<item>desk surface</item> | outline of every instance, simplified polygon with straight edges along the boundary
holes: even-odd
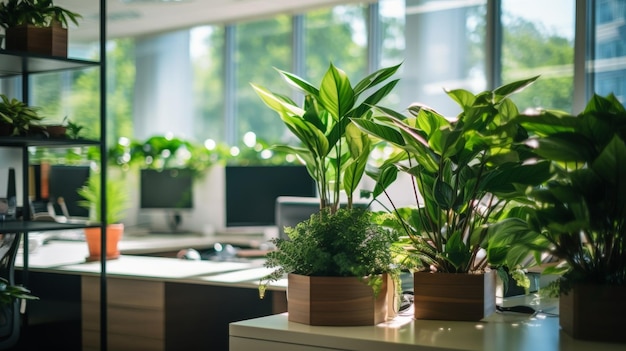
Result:
[[[355,327],[330,327],[312,326],[287,321],[287,313],[230,323],[231,345],[253,345],[267,345],[256,350],[258,351],[283,349],[277,346],[292,345],[291,349],[305,350],[319,349],[372,351],[387,350],[401,351],[405,350],[452,351],[621,351],[626,350],[626,345],[620,344],[589,342],[575,340],[560,331],[558,317],[542,315],[534,316],[496,313],[482,322],[414,320],[412,315],[399,316],[392,320],[375,326]],[[240,351],[233,346],[230,351]]]
[[[184,260],[173,258],[142,256],[135,256],[152,252],[176,251],[185,248],[208,248],[218,241],[244,245],[255,245],[257,238],[248,236],[238,237],[206,237],[194,235],[164,235],[126,236],[120,244],[121,256],[117,259],[107,261],[106,268],[107,275],[125,278],[172,281],[202,284],[236,286],[256,289],[260,279],[270,271],[262,267],[263,261],[258,259],[245,262],[224,262]],[[52,241],[34,248],[28,255],[28,270],[87,275],[99,275],[101,270],[100,261],[86,262],[88,251],[86,243],[78,241]],[[16,258],[16,267],[20,268],[24,266],[24,257],[21,249]],[[271,290],[284,290],[286,284],[278,283],[271,286]]]

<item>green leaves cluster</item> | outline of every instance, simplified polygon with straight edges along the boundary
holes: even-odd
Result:
[[[526,185],[539,185],[549,177],[549,162],[525,163],[531,155],[526,146],[521,144],[527,134],[515,119],[520,112],[508,96],[536,81],[535,77],[502,86],[492,91],[486,91],[475,95],[462,89],[448,91],[448,95],[460,105],[462,111],[454,120],[450,120],[429,107],[417,104],[409,107],[409,117],[379,106],[380,115],[372,119],[353,119],[354,124],[375,138],[395,147],[395,153],[378,168],[367,171],[378,183],[373,196],[386,193],[385,186],[392,183],[398,172],[405,172],[412,177],[415,206],[397,209],[390,198],[393,210],[399,221],[399,229],[406,233],[405,242],[414,259],[425,269],[439,272],[462,273],[480,271],[491,265],[505,265],[511,267],[518,265],[525,256],[518,253],[509,254],[511,248],[523,241],[533,241],[537,237],[524,228],[521,218],[514,217],[516,201],[524,201]],[[498,236],[490,227],[506,215],[513,216],[507,220],[507,235]]]
[[[545,241],[543,249],[564,260],[567,264],[545,271],[549,273],[562,273],[565,291],[570,283],[581,282],[599,284],[626,285],[626,110],[613,94],[606,97],[594,95],[583,112],[576,116],[560,111],[545,110],[538,115],[520,116],[520,122],[534,135],[527,142],[536,154],[552,161],[554,177],[544,185],[533,189],[529,194],[535,209],[530,214],[530,223],[534,230],[540,233]]]
[[[332,214],[339,208],[341,190],[347,195],[348,207],[352,206],[354,193],[363,175],[372,146],[370,139],[351,123],[351,118],[370,118],[372,106],[378,103],[391,92],[398,80],[387,81],[398,69],[399,65],[381,69],[364,78],[353,87],[346,73],[331,63],[318,88],[298,76],[281,70],[276,71],[293,87],[304,94],[304,104],[300,106],[290,98],[284,95],[272,92],[260,86],[252,84],[253,88],[266,105],[276,112],[287,127],[301,142],[303,146],[277,145],[275,149],[296,154],[302,161],[317,184],[321,209],[329,208]]]
[[[40,27],[47,27],[54,23],[58,23],[67,28],[70,21],[78,26],[78,19],[83,16],[55,5],[52,0],[7,0],[4,2],[0,3],[0,27],[9,28],[24,25],[34,25]]]
[[[23,286],[17,285],[10,285],[8,281],[4,278],[0,277],[0,305],[6,305],[11,303],[17,299],[21,299],[36,300],[39,298],[31,294],[31,291]]]
[[[5,94],[0,94],[0,124],[8,125],[10,129],[10,135],[15,136],[21,136],[29,134],[32,130],[32,127],[37,127],[41,125],[40,121],[44,118],[38,114],[39,107],[28,106],[26,103],[14,98],[8,98]]]
[[[125,186],[124,182],[113,178],[107,177],[106,188],[106,217],[106,223],[109,224],[119,223],[124,217],[129,205],[129,193]],[[79,205],[90,210],[92,219],[96,222],[102,222],[101,211],[102,207],[101,200],[102,195],[100,173],[96,172],[92,172],[85,185],[77,189],[77,193],[85,199],[78,202]]]
[[[277,249],[267,254],[266,268],[276,268],[273,274],[265,278],[270,281],[281,278],[284,274],[291,273],[309,276],[353,276],[363,279],[367,277],[368,284],[373,287],[375,292],[382,282],[379,274],[396,272],[393,255],[390,247],[397,239],[397,232],[392,230],[377,223],[375,213],[359,208],[346,209],[341,207],[334,214],[330,214],[330,208],[314,214],[307,220],[298,224],[294,227],[286,227],[285,232],[290,239],[277,238],[272,240]]]

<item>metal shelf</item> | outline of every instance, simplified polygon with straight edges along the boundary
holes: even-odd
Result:
[[[83,224],[61,223],[49,221],[32,221],[10,220],[5,221],[0,221],[0,233],[6,234],[11,233],[20,233],[27,232],[46,231],[63,230],[72,229],[77,229],[89,227],[96,227],[100,224]]]
[[[100,66],[100,62],[84,60],[33,54],[32,53],[18,52],[4,50],[0,50],[0,77],[7,77],[16,76],[24,74],[29,74],[69,70],[90,67],[96,67]]]
[[[28,146],[62,147],[93,146],[101,144],[98,140],[80,139],[47,138],[43,136],[37,137],[9,136],[5,137],[0,137],[0,146],[7,147],[30,147]]]

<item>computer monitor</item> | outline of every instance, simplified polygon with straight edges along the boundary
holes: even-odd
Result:
[[[68,217],[89,218],[89,209],[81,206],[77,203],[85,199],[76,191],[86,183],[90,175],[90,166],[60,165],[51,165],[48,176],[48,200],[53,206],[56,214]],[[66,209],[68,213],[65,213]]]
[[[294,227],[299,223],[309,219],[314,214],[320,211],[320,199],[317,197],[281,196],[277,198],[275,206],[276,206],[276,223],[278,231],[278,237],[284,239],[289,239],[285,232],[285,227]],[[354,208],[368,209],[369,202],[362,202],[358,201],[353,203]],[[344,207],[348,204],[345,201],[340,203],[340,207]]]
[[[225,167],[225,205],[226,227],[265,227],[276,226],[275,210],[276,206],[276,199],[280,196],[316,197],[316,184],[307,171],[306,166],[296,165],[241,166],[230,165]]]
[[[181,223],[182,218],[180,214],[180,211],[193,209],[193,175],[191,169],[184,169],[172,168],[163,170],[147,169],[140,170],[140,209],[147,210],[163,210],[168,218],[168,228],[162,228],[173,232],[177,230]]]

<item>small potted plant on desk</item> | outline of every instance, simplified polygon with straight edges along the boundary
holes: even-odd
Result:
[[[77,21],[81,16],[66,9],[55,5],[52,0],[7,0],[0,4],[0,26],[5,28],[6,50],[22,51],[55,56],[66,57],[68,40],[67,28],[70,22],[78,25]]]
[[[276,250],[267,255],[266,267],[277,269],[260,284],[261,297],[269,282],[287,275],[288,317],[290,321],[313,325],[372,325],[384,321],[388,316],[387,291],[394,291],[388,279],[389,275],[397,276],[390,247],[394,239],[394,233],[376,222],[374,213],[354,206],[353,195],[363,175],[371,149],[369,138],[350,123],[349,117],[371,115],[371,107],[390,92],[397,80],[382,84],[395,73],[400,65],[378,70],[352,87],[346,73],[331,64],[318,88],[290,73],[278,71],[285,80],[305,94],[303,107],[299,106],[289,98],[253,84],[255,91],[268,106],[277,112],[290,131],[300,139],[303,147],[280,145],[277,149],[298,155],[317,184],[321,210],[293,228],[284,228],[289,239],[275,239]],[[340,199],[342,191],[346,199],[342,206]],[[360,97],[373,90],[368,96]]]
[[[536,206],[529,219],[529,225],[545,239],[545,250],[561,260],[561,264],[547,268],[542,272],[561,275],[554,285],[559,299],[560,325],[564,331],[575,338],[600,341],[626,342],[626,336],[622,324],[626,311],[626,110],[613,94],[606,97],[595,95],[579,115],[574,116],[562,111],[545,110],[536,115],[528,115],[522,122],[534,135],[528,143],[538,155],[552,161],[555,178],[530,192],[530,198]]]
[[[124,225],[121,221],[128,206],[128,192],[121,180],[112,179],[107,177],[106,190],[106,246],[105,251],[107,259],[114,259],[119,257],[120,253],[118,244],[123,235],[124,229]],[[97,223],[102,223],[101,212],[101,197],[102,195],[100,174],[94,171],[88,179],[86,184],[77,190],[78,194],[85,199],[78,202],[81,206],[90,210],[90,219]],[[99,260],[102,254],[101,241],[101,227],[92,227],[90,228],[85,228],[85,238],[88,245],[89,252],[88,261]]]
[[[397,217],[402,238],[398,244],[406,248],[407,258],[416,260],[420,268],[414,275],[414,311],[416,319],[455,320],[480,320],[496,311],[496,276],[493,267],[507,267],[513,270],[527,257],[529,250],[518,245],[520,241],[534,241],[537,237],[524,225],[523,220],[514,216],[518,204],[515,199],[525,200],[523,185],[537,185],[549,177],[548,163],[525,164],[529,152],[516,143],[524,134],[523,130],[513,119],[518,116],[518,109],[508,96],[532,83],[536,78],[516,82],[476,95],[461,89],[447,92],[461,106],[461,113],[455,118],[450,120],[429,107],[415,104],[409,107],[410,117],[380,106],[381,115],[372,120],[352,119],[358,127],[397,150],[371,175],[375,178],[395,178],[398,171],[406,172],[412,181],[415,206],[397,208],[388,194],[390,210]]]

